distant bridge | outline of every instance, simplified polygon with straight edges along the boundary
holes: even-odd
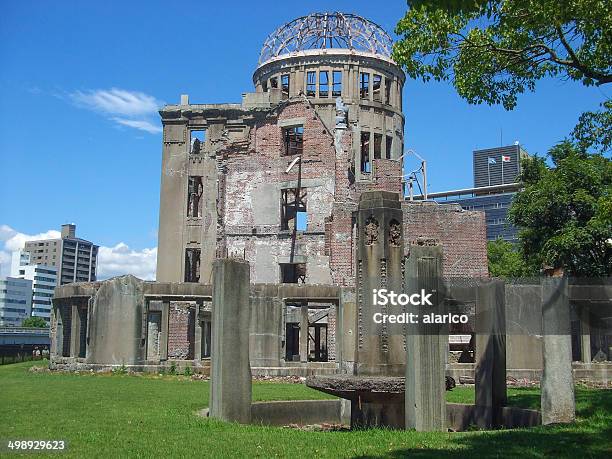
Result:
[[[35,351],[40,351],[41,355],[50,349],[50,328],[44,328],[8,327],[0,327],[0,363],[4,363],[27,360],[31,359]]]

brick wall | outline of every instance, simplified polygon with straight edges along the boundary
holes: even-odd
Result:
[[[488,277],[487,249],[486,244],[486,228],[484,212],[476,211],[464,211],[458,204],[440,204],[433,202],[411,202],[407,201],[402,204],[403,215],[405,250],[408,254],[409,243],[421,237],[437,239],[443,245],[443,272],[446,277]]]
[[[329,310],[328,319],[327,335],[328,353],[328,361],[336,361],[336,331],[337,321],[336,306],[332,305]]]
[[[194,359],[195,327],[195,305],[188,302],[170,302],[169,318],[168,339],[168,359]]]

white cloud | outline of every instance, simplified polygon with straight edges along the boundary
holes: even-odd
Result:
[[[108,247],[100,246],[98,256],[98,279],[105,279],[116,276],[126,274],[131,274],[142,279],[149,280],[154,280],[156,271],[157,248],[146,248],[140,251],[132,250],[125,243],[121,242],[113,247]]]
[[[91,110],[100,111],[112,115],[135,116],[151,114],[163,104],[152,96],[139,92],[135,92],[114,88],[107,90],[94,90],[85,92],[77,91],[70,95],[76,103]]]
[[[144,120],[133,120],[121,118],[113,118],[114,121],[122,125],[142,130],[153,134],[162,132],[162,128],[151,123],[151,122]]]
[[[5,276],[10,275],[10,268],[12,252],[23,248],[26,241],[41,239],[57,238],[61,235],[59,231],[53,230],[31,235],[18,232],[7,225],[0,225],[0,242],[2,246],[0,249],[0,275]]]
[[[149,280],[155,279],[156,267],[157,248],[146,248],[139,251],[130,248],[125,243],[121,242],[113,247],[100,246],[99,250],[97,271],[99,279],[105,279],[120,275],[131,274],[142,279]],[[25,241],[60,237],[60,231],[50,230],[32,235],[21,233],[6,225],[0,225],[0,275],[6,276],[10,275],[11,252],[24,248]]]
[[[141,92],[127,90],[116,88],[85,91],[76,91],[70,94],[70,97],[77,106],[100,113],[108,117],[119,125],[126,126],[145,131],[153,134],[161,132],[161,128],[152,121],[158,109],[163,103],[154,97]]]

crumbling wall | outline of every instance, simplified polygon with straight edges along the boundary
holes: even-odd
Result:
[[[171,302],[169,312],[168,343],[168,358],[173,359],[188,360],[194,358],[195,324],[195,307],[193,303],[187,302]]]
[[[334,203],[336,159],[332,135],[308,103],[302,100],[287,103],[257,122],[252,129],[248,151],[237,150],[230,144],[223,154],[224,188],[222,221],[224,226],[224,244],[229,254],[236,253],[245,256],[251,263],[251,278],[253,282],[279,282],[279,263],[287,263],[293,253],[293,262],[304,262],[307,266],[306,283],[332,283],[328,257],[325,251],[325,218],[331,215]],[[302,125],[304,129],[300,187],[306,192],[307,231],[298,233],[296,240],[292,241],[292,229],[281,231],[280,211],[281,203],[281,189],[297,188],[298,167],[294,166],[288,174],[285,169],[297,156],[283,156],[283,128],[292,125]]]
[[[484,212],[476,211],[465,211],[457,204],[439,204],[435,202],[414,202],[406,201],[402,204],[403,214],[404,236],[404,244],[406,255],[409,248],[409,243],[421,238],[435,239],[440,242],[443,248],[443,272],[445,277],[488,277],[488,270],[486,236],[486,228]]]

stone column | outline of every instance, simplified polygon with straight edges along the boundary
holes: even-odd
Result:
[[[561,277],[544,277],[542,281],[542,315],[543,337],[543,369],[541,385],[541,401],[542,421],[543,425],[555,423],[569,423],[575,420],[574,382],[572,371],[572,357],[570,323],[570,314],[567,278]]]
[[[169,321],[170,301],[165,299],[162,304],[161,319],[161,333],[159,347],[159,355],[160,361],[165,361],[168,359]]]
[[[308,339],[309,327],[308,308],[308,304],[304,304],[301,306],[300,327],[299,344],[300,362],[308,362]]]
[[[505,309],[505,283],[497,278],[484,282],[477,287],[475,329],[476,336],[475,355],[475,407],[476,424],[482,428],[502,427],[502,407],[507,405],[506,366],[506,332]]]
[[[196,303],[195,315],[195,319],[194,353],[194,360],[195,366],[199,366],[201,363],[201,354],[202,326],[202,322],[200,318],[200,312],[203,307],[202,301],[198,300]]]
[[[358,244],[356,268],[357,316],[356,330],[357,334],[356,363],[355,374],[370,376],[404,376],[405,364],[404,336],[400,333],[391,334],[387,323],[376,324],[373,319],[374,313],[397,314],[403,312],[401,307],[374,305],[373,289],[386,289],[399,294],[403,291],[402,274],[403,248],[402,221],[402,212],[398,194],[384,191],[370,191],[361,194],[358,210]]]
[[[52,311],[52,320],[54,321],[55,327],[54,333],[51,334],[51,342],[50,357],[52,361],[57,357],[62,357],[63,353],[63,320],[61,316],[61,311],[62,307],[59,302],[55,303]]]
[[[210,395],[210,416],[227,421],[249,423],[251,418],[251,373],[249,361],[250,279],[249,263],[243,260],[225,258],[215,260],[213,266],[213,285],[211,374]]]
[[[590,318],[589,308],[583,305],[580,314],[581,352],[581,358],[583,362],[587,363],[591,363],[592,359],[591,350]]]
[[[384,191],[369,191],[361,194],[357,213],[358,241],[356,268],[356,343],[354,372],[356,376],[373,377],[404,377],[406,364],[403,329],[390,330],[388,323],[375,323],[373,317],[375,313],[388,314],[401,314],[403,308],[398,306],[374,304],[373,289],[385,289],[399,294],[403,292],[402,274],[403,250],[402,212],[398,194]],[[351,428],[384,426],[396,428],[404,428],[404,402],[389,395],[388,397],[351,400]]]
[[[251,314],[249,336],[250,334],[249,343],[250,361],[252,367],[277,367],[281,365],[281,356],[283,325],[285,323],[283,319],[283,304],[282,300],[278,298],[278,288],[275,286],[259,286],[251,290],[250,304]]]
[[[71,307],[71,328],[70,351],[70,357],[79,357],[80,349],[80,317],[78,309],[78,305],[74,304]]]
[[[428,294],[433,293],[430,300],[433,306],[409,306],[408,311],[419,315],[420,323],[407,325],[406,347],[405,420],[405,428],[420,431],[446,431],[445,371],[446,367],[446,355],[448,351],[448,326],[444,324],[422,324],[424,314],[428,313],[427,309],[436,314],[445,314],[443,287],[441,282],[442,272],[442,248],[439,244],[431,242],[426,244],[411,244],[410,255],[406,260],[404,293],[410,295],[424,291]]]

